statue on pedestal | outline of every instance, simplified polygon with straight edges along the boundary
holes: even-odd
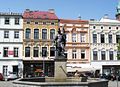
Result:
[[[63,26],[62,33],[59,27],[58,32],[58,33],[55,38],[54,41],[56,48],[56,56],[65,56],[64,52],[65,52],[66,38],[66,36],[65,31]]]

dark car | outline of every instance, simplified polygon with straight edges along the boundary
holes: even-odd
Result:
[[[0,72],[0,81],[4,80],[3,76]]]

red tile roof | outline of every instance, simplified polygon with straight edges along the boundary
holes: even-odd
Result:
[[[52,13],[48,11],[25,11],[23,15],[23,19],[24,18],[28,19],[26,18],[36,19],[49,19],[53,20],[58,19],[58,18],[55,13]]]
[[[72,24],[70,23],[75,24],[80,24],[81,23],[86,24],[87,23],[88,25],[89,21],[85,20],[81,20],[77,19],[79,20],[66,19],[60,19],[60,23],[66,23],[70,24],[68,23]]]

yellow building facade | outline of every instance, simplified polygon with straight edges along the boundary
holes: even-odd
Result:
[[[23,29],[24,29],[23,32],[24,32],[23,37],[23,57],[24,71],[23,73],[25,77],[34,76],[42,76],[43,74],[49,76],[54,74],[53,72],[54,68],[53,66],[54,62],[53,62],[55,55],[55,48],[53,42],[53,40],[55,36],[58,29],[58,19],[56,15],[55,14],[53,9],[51,9],[48,11],[31,11],[28,9],[24,12],[23,17],[23,22],[24,20]]]

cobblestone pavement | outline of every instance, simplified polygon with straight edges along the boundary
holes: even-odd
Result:
[[[13,87],[13,86],[12,82],[14,81],[0,81],[0,87]],[[109,81],[109,83],[108,87],[117,87],[117,81]],[[120,80],[118,83],[118,87],[120,87]]]
[[[120,81],[116,82],[118,81],[109,81],[109,83],[108,87],[116,87],[120,87]],[[118,86],[117,85],[118,83]]]
[[[0,87],[13,87],[12,81],[0,81]]]

